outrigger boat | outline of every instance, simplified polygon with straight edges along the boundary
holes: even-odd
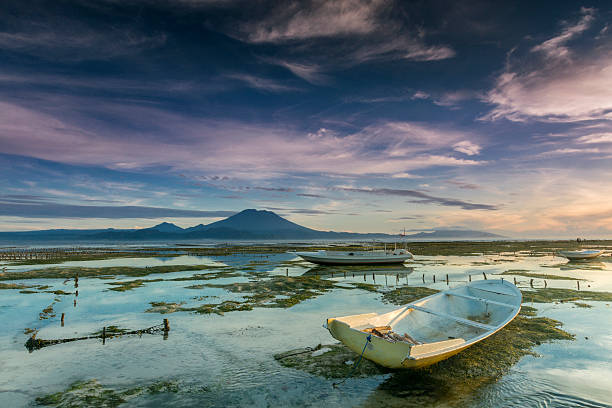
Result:
[[[332,251],[322,250],[314,252],[296,252],[294,253],[307,261],[318,264],[325,265],[363,265],[400,264],[414,257],[411,253],[404,249],[395,249],[392,251]]]
[[[605,252],[602,250],[580,250],[576,251],[558,251],[558,254],[571,260],[579,260],[590,259],[595,258],[603,254]]]
[[[385,314],[370,313],[326,319],[326,326],[332,336],[363,357],[388,368],[418,368],[428,366],[448,358],[496,333],[513,320],[520,311],[522,296],[520,291],[515,285],[502,279],[478,281],[429,296]]]

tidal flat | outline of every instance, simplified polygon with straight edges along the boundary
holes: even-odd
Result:
[[[612,406],[612,393],[607,379],[612,378],[612,345],[609,328],[612,321],[612,258],[608,254],[590,262],[570,262],[555,255],[558,249],[577,249],[577,243],[568,241],[540,241],[532,242],[421,242],[408,244],[416,259],[401,266],[375,267],[318,267],[286,251],[309,249],[356,249],[360,244],[290,245],[175,246],[85,249],[79,251],[48,251],[53,257],[38,256],[0,263],[0,317],[5,325],[0,335],[0,350],[3,357],[0,379],[0,406],[86,407],[91,406],[364,406],[374,404],[378,406]],[[370,312],[382,312],[447,288],[484,278],[514,280],[523,293],[523,312],[501,332],[452,358],[420,371],[391,371],[364,360],[356,373],[335,389],[332,385],[345,377],[359,356],[338,343],[322,326],[327,317]],[[36,339],[88,338],[28,351],[24,344],[34,335]],[[161,324],[168,318],[170,331],[122,335]],[[587,243],[602,248],[612,248],[612,241]]]

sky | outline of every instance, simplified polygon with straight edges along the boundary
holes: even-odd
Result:
[[[307,227],[324,230],[393,233],[457,228],[488,231],[516,238],[612,238],[612,26],[612,7],[609,2],[537,2],[346,0],[325,1],[183,0],[81,0],[33,1],[3,0],[0,12],[0,231],[13,231],[58,228],[143,228],[166,220],[183,227],[215,221],[247,208],[267,209]]]

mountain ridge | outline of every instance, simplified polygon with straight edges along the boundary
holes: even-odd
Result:
[[[397,235],[381,233],[361,233],[326,231],[315,230],[292,222],[271,211],[251,209],[246,209],[227,218],[207,224],[199,224],[193,227],[183,228],[168,222],[163,222],[152,227],[140,229],[117,229],[109,228],[103,229],[81,230],[60,229],[16,232],[0,232],[0,238],[7,239],[51,240],[55,239],[71,240],[84,239],[105,241],[110,240],[152,240],[217,239],[238,240],[263,239],[362,239],[391,238]],[[444,238],[503,238],[502,236],[486,232],[465,230],[439,230],[441,231],[425,232],[403,236],[403,238],[427,239]]]

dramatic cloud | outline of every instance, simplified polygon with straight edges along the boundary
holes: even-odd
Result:
[[[566,43],[588,29],[594,18],[595,10],[591,8],[586,8],[582,7],[581,12],[582,16],[578,23],[566,26],[559,35],[552,38],[532,48],[532,51],[545,53],[548,58],[560,58],[567,57],[570,53],[569,49],[566,47]]]
[[[432,203],[445,206],[458,207],[467,210],[497,210],[497,207],[492,205],[472,203],[454,199],[434,196],[415,190],[379,188],[374,188],[370,189],[364,188],[359,188],[341,187],[340,190],[349,192],[369,194],[385,196],[391,196],[410,197],[420,199],[415,203]]]
[[[307,2],[290,1],[274,6],[260,21],[248,21],[243,24],[238,37],[250,43],[261,44],[300,45],[299,49],[316,49],[328,64],[333,60],[342,65],[358,63],[376,59],[406,59],[418,61],[430,61],[451,58],[456,54],[450,47],[442,45],[427,45],[423,39],[425,32],[408,29],[393,13],[394,0],[340,0],[336,1],[312,0]],[[302,77],[310,75],[293,62],[293,68],[287,67],[295,74]],[[325,47],[321,45],[322,40],[339,41],[340,43]]]
[[[410,122],[384,122],[365,127],[359,131],[346,135],[324,128],[306,135],[292,128],[272,127],[235,121],[205,120],[179,115],[149,107],[124,105],[109,103],[87,104],[88,108],[95,110],[89,115],[68,120],[0,101],[0,152],[76,164],[94,164],[121,169],[136,169],[162,165],[183,171],[203,170],[216,173],[224,171],[231,175],[249,178],[299,172],[305,173],[360,174],[388,174],[406,178],[410,171],[438,166],[472,166],[484,163],[455,157],[450,154],[457,150],[456,143],[466,152],[475,153],[476,145],[465,145],[465,139],[473,136],[465,132]],[[130,120],[132,129],[122,129],[120,138],[112,123]],[[96,128],[91,127],[98,115],[117,118]],[[86,101],[66,99],[62,104],[65,108],[81,106]],[[298,169],[294,163],[301,163]]]
[[[92,206],[76,205],[53,203],[40,203],[34,204],[18,203],[5,203],[0,200],[0,216],[8,216],[38,218],[104,218],[109,219],[132,218],[143,218],[152,219],[170,217],[178,217],[182,218],[195,217],[215,218],[220,217],[227,217],[235,214],[235,212],[229,211],[211,211],[189,210],[140,206]]]
[[[145,33],[133,28],[133,19],[129,22],[115,20],[112,24],[80,20],[72,13],[54,15],[51,8],[45,8],[45,3],[35,2],[27,5],[38,12],[25,12],[23,4],[7,2],[3,7],[3,12],[0,16],[0,24],[5,28],[0,33],[0,50],[6,50],[30,55],[49,60],[64,61],[105,60],[120,56],[132,55],[162,46],[167,42],[167,36],[163,33]]]
[[[533,48],[532,53],[535,58],[538,51],[542,51],[545,57],[530,64],[522,60],[512,63],[512,54],[505,72],[498,77],[496,85],[485,97],[485,101],[496,106],[491,112],[481,118],[485,120],[493,120],[504,118],[514,121],[524,121],[530,119],[557,122],[571,122],[589,120],[612,120],[612,65],[611,48],[609,42],[596,45],[587,52],[583,50],[579,55],[572,53],[566,43],[586,30],[593,19],[594,11],[590,9],[582,9],[583,16],[576,25],[566,27],[563,33]],[[561,65],[558,60],[561,56],[564,60]]]
[[[279,7],[264,21],[246,24],[244,28],[247,33],[250,42],[280,42],[307,39],[315,37],[328,37],[341,35],[364,34],[373,32],[377,27],[377,9],[389,2],[382,0],[369,1],[355,0],[341,0],[332,2],[319,0],[311,1],[311,9],[304,9],[304,2],[285,2]]]

